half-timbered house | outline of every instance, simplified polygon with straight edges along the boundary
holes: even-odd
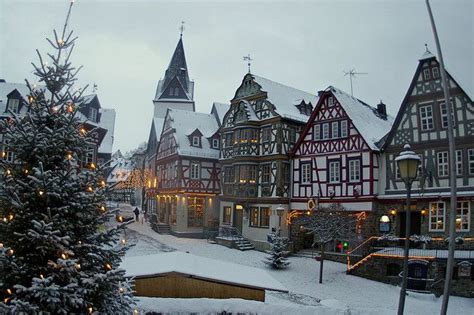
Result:
[[[291,217],[302,215],[308,210],[317,210],[317,207],[327,207],[331,204],[336,204],[345,210],[352,212],[360,218],[358,224],[362,225],[366,216],[376,208],[376,197],[378,193],[379,168],[380,158],[377,144],[389,131],[394,119],[387,115],[385,104],[381,103],[375,108],[356,98],[330,85],[325,91],[321,91],[319,99],[312,113],[310,118],[292,152],[292,180]],[[303,240],[298,240],[299,228],[294,228],[292,237],[297,246],[304,246]]]
[[[280,227],[281,222],[282,234],[286,235],[285,216],[288,208],[290,193],[290,165],[289,154],[298,137],[300,131],[308,119],[317,100],[315,95],[248,73],[244,77],[233,98],[230,107],[225,116],[220,130],[221,142],[220,160],[223,172],[222,181],[222,192],[220,208],[220,228],[233,227],[256,246],[260,248],[267,246],[267,235]],[[281,205],[286,211],[280,221],[276,210]]]
[[[447,125],[449,117],[444,100],[439,63],[434,55],[427,50],[419,62],[392,129],[385,142],[382,168],[381,194],[379,198],[385,214],[391,214],[391,232],[400,236],[405,236],[405,211],[402,203],[406,197],[405,186],[399,175],[394,158],[399,154],[405,144],[410,144],[412,150],[420,156],[419,180],[413,184],[411,218],[411,234],[445,237],[448,232],[449,210],[450,206],[449,163],[456,163],[457,202],[456,230],[459,236],[474,237],[474,228],[472,223],[474,219],[474,105],[471,98],[451,75],[447,72],[451,102],[454,110],[451,116],[453,120],[456,153],[454,161],[450,161],[448,150]]]
[[[158,202],[157,209],[159,223],[158,227],[176,236],[193,237],[202,237],[206,228],[217,228],[218,222],[218,196],[221,190],[220,186],[219,145],[220,141],[218,120],[217,115],[192,112],[184,110],[168,109],[161,134],[156,158],[157,168],[157,198]]]

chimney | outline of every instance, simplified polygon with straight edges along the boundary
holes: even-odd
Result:
[[[324,92],[325,91],[322,90],[318,91],[318,97],[321,97]]]
[[[377,104],[377,111],[379,115],[382,119],[386,119],[387,117],[386,106],[381,100],[379,104]]]

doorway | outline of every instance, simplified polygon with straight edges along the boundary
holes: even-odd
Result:
[[[243,209],[242,207],[238,207],[234,206],[234,225],[240,232],[242,234]]]
[[[419,260],[410,260],[408,263],[408,272],[407,289],[415,290],[420,291],[426,291],[426,283],[428,271],[428,262],[423,261]]]
[[[410,234],[412,235],[417,234],[415,235],[420,235],[421,233],[421,213],[419,212],[415,212],[411,211],[410,214],[410,220],[411,218],[410,227]],[[400,218],[399,233],[399,237],[405,237],[406,235],[406,212],[399,212]]]

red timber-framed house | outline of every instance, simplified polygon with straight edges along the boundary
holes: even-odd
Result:
[[[449,115],[445,104],[439,63],[434,55],[427,50],[419,60],[418,65],[391,130],[384,140],[380,184],[378,221],[380,221],[380,234],[387,233],[394,235],[394,240],[405,236],[406,212],[406,200],[407,192],[399,174],[395,160],[402,150],[405,144],[409,144],[411,148],[421,159],[417,179],[412,185],[410,216],[411,221],[410,232],[411,236],[408,271],[410,277],[420,279],[408,282],[408,288],[442,294],[447,259],[447,247],[445,242],[449,229],[450,190],[448,165],[454,162],[456,166],[457,192],[456,236],[463,243],[456,245],[455,260],[451,293],[455,295],[474,297],[474,149],[474,105],[472,99],[451,75],[447,73],[450,96],[454,111]],[[402,268],[403,248],[396,242],[387,242],[380,252],[368,255],[349,269],[352,273],[377,280],[398,283],[398,274]],[[455,161],[450,161],[448,150],[447,124],[450,115],[453,119],[455,144]],[[365,246],[377,246],[380,250],[380,240],[367,242]]]
[[[182,36],[182,33],[175,49],[163,79],[160,79],[157,85],[155,96],[153,100],[154,106],[154,115],[151,124],[147,150],[144,165],[143,178],[145,189],[145,198],[144,205],[147,209],[148,213],[156,213],[157,209],[157,196],[158,192],[157,187],[156,161],[160,138],[166,113],[168,109],[179,109],[195,112],[194,93],[194,82],[190,80],[185,55]]]
[[[157,198],[158,230],[168,231],[175,236],[203,238],[206,229],[217,229],[220,185],[219,146],[220,140],[218,119],[216,115],[175,109],[168,109],[165,119],[157,153],[157,173],[158,191]]]
[[[267,235],[280,227],[279,220],[276,210],[280,204],[285,210],[281,220],[282,235],[287,235],[285,219],[290,199],[290,165],[289,154],[310,114],[318,97],[314,95],[249,73],[244,76],[241,84],[237,90],[220,128],[221,144],[220,162],[223,171],[220,210],[220,232],[230,230],[239,233],[256,247],[262,249],[268,246]]]
[[[358,231],[371,234],[370,227],[363,227],[364,221],[376,208],[376,197],[378,193],[378,189],[380,158],[378,143],[390,130],[393,120],[386,112],[386,105],[381,103],[374,108],[354,97],[330,85],[325,91],[320,92],[319,100],[312,114],[292,152],[292,186],[291,209],[289,220],[300,215],[304,215],[309,210],[317,211],[318,207],[326,207],[332,204],[336,204],[353,213],[358,215]],[[294,228],[291,224],[291,236],[297,250],[312,245],[312,235],[309,240],[305,233],[300,232],[299,226]],[[336,240],[327,251],[342,251]]]

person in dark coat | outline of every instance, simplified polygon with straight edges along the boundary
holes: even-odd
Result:
[[[140,212],[137,206],[134,211],[133,211],[135,215],[135,219],[137,223],[139,220],[139,214]]]

